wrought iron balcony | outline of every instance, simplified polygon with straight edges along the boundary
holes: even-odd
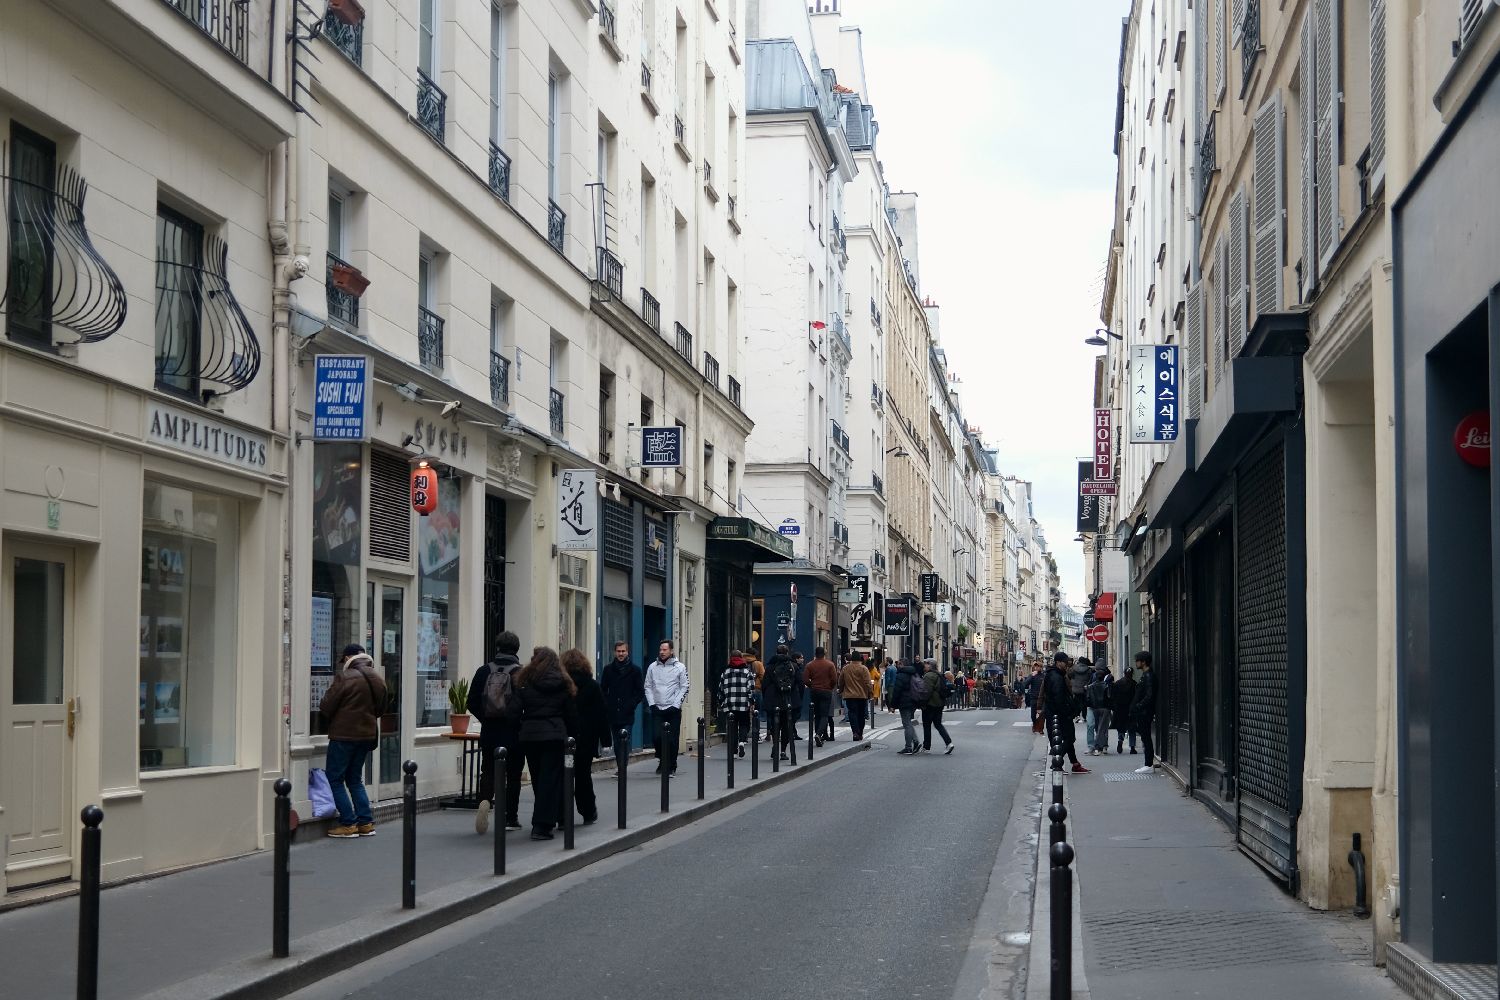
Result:
[[[676,349],[680,355],[692,363],[693,357],[693,339],[691,333],[678,321],[675,325]]]
[[[680,113],[674,114],[674,137],[676,142],[680,145],[685,146],[686,134],[684,121]]]
[[[164,0],[167,4],[196,26],[200,31],[215,41],[242,63],[249,65],[249,41],[248,24],[249,0]]]
[[[6,267],[0,274],[0,312],[5,315],[11,339],[31,339],[48,346],[59,342],[88,343],[103,340],[121,328],[128,306],[120,279],[96,249],[85,226],[83,207],[88,183],[68,166],[61,166],[44,182],[0,174],[0,197],[8,234]],[[58,337],[57,329],[70,331],[71,337]]]
[[[872,484],[875,492],[882,497],[884,496],[884,485],[883,478],[877,474],[872,474]]]
[[[737,223],[737,197],[732,194],[727,196],[727,218],[732,223]]]
[[[623,298],[623,264],[614,253],[603,247],[598,247],[597,252],[597,280],[606,287],[614,298],[618,300]]]
[[[156,332],[156,383],[160,389],[201,399],[246,388],[253,380],[261,364],[261,349],[244,311],[232,293],[227,276],[227,245],[221,239],[182,227],[158,225]]]
[[[443,318],[424,307],[418,306],[417,329],[420,365],[431,371],[442,371],[444,364],[444,322]]]
[[[1198,156],[1198,177],[1200,206],[1205,202],[1213,175],[1217,170],[1216,125],[1218,112],[1210,112],[1208,122],[1199,145]]]
[[[850,452],[850,440],[847,434],[837,421],[831,421],[831,441],[847,456]]]
[[[871,402],[879,409],[883,409],[885,404],[885,395],[883,389],[876,383],[872,381],[871,392]]]
[[[875,566],[883,571],[886,568],[887,564],[885,555],[880,552],[874,552],[872,560]]]
[[[422,128],[441,144],[445,141],[446,94],[419,68],[418,73],[417,119]]]
[[[605,34],[611,42],[618,43],[617,17],[613,6],[606,0],[599,0],[598,14],[601,32]]]
[[[350,24],[330,11],[324,16],[322,36],[356,66],[362,66],[362,54],[363,20],[356,24]]]
[[[732,376],[728,380],[728,395],[731,403],[737,407],[742,407],[742,388],[740,382]]]
[[[552,435],[559,438],[564,435],[565,419],[565,398],[562,392],[554,388],[549,391],[549,408],[550,428]]]
[[[1245,0],[1241,37],[1242,73],[1242,96],[1248,87],[1251,79],[1256,61],[1261,53],[1261,16],[1259,0]]]
[[[554,248],[560,252],[564,252],[566,229],[566,214],[556,203],[549,199],[548,204],[548,240]]]
[[[335,272],[336,268],[352,268],[347,263],[330,252],[327,257],[326,279],[325,283],[327,312],[329,319],[334,320],[351,330],[357,331],[359,326],[359,297],[351,292],[339,287],[336,283]]]
[[[833,314],[828,324],[829,328],[838,342],[842,344],[846,352],[852,356],[852,342],[842,315],[838,314]]]
[[[652,87],[652,71],[649,65],[643,59],[640,66],[641,82],[641,88],[649,94]]]
[[[510,362],[507,357],[497,352],[491,351],[489,377],[491,401],[495,407],[505,409],[509,407],[510,399],[509,374]]]
[[[707,381],[717,389],[719,385],[720,368],[718,361],[709,353],[705,351],[703,363],[703,373]]]
[[[658,301],[646,288],[641,287],[641,316],[644,322],[655,332],[660,332],[660,306]]]
[[[492,140],[489,145],[489,185],[492,191],[508,204],[510,195],[511,167],[511,158]]]
[[[712,186],[713,178],[712,163],[705,158],[703,161],[703,181],[706,186]]]

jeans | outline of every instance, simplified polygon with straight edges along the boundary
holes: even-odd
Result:
[[[905,749],[914,750],[920,748],[920,742],[917,736],[917,731],[914,719],[916,711],[915,707],[901,707],[899,711],[905,738]]]
[[[1106,708],[1101,709],[1089,708],[1089,730],[1092,735],[1089,741],[1089,746],[1096,751],[1102,751],[1107,749],[1109,734],[1111,710]]]
[[[814,735],[819,739],[831,737],[833,732],[832,713],[833,691],[812,690],[811,695]]]
[[[669,771],[676,772],[682,717],[682,710],[678,708],[660,708],[653,706],[651,712],[655,729],[655,738],[656,756]],[[671,723],[672,733],[670,739],[664,739],[663,726],[667,723]]]
[[[373,816],[363,777],[364,764],[369,754],[376,746],[376,741],[357,741],[329,740],[326,758],[326,770],[341,826],[373,823]]]
[[[846,698],[844,701],[846,708],[850,727],[856,740],[862,739],[866,722],[866,711],[869,703],[867,699],[859,698]]]
[[[943,707],[922,706],[923,749],[930,750],[932,731],[935,727],[946,745],[951,745],[952,741],[942,722]]]

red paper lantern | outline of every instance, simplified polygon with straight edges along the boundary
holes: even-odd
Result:
[[[1460,421],[1454,433],[1453,442],[1456,452],[1465,463],[1478,468],[1489,468],[1491,463],[1490,458],[1490,416],[1487,409],[1470,413]]]
[[[420,515],[425,516],[430,514],[438,507],[438,492],[437,475],[425,461],[413,469],[411,476],[411,500],[413,509]]]

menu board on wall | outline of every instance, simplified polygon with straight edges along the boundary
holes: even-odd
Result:
[[[311,666],[315,668],[332,668],[332,642],[334,602],[331,597],[313,596],[311,607]]]

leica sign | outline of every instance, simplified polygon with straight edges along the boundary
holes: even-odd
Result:
[[[1488,468],[1490,464],[1490,420],[1488,411],[1476,411],[1466,416],[1458,425],[1454,434],[1454,446],[1460,458],[1469,465],[1480,468]]]
[[[1095,413],[1093,431],[1093,481],[1098,482],[1107,482],[1113,479],[1112,461],[1113,447],[1112,410],[1108,408],[1096,408]]]

